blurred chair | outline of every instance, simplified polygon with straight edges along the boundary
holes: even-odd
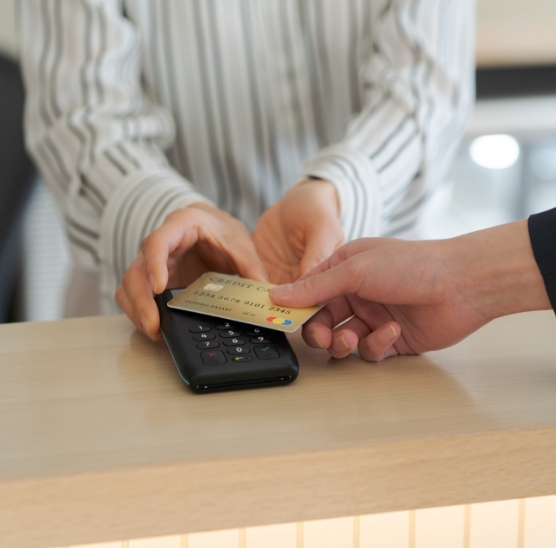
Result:
[[[0,55],[0,230],[0,323],[14,319],[14,300],[21,277],[21,267],[22,247],[21,242],[23,213],[36,179],[36,173],[32,163],[25,153],[22,122],[23,118],[24,91],[18,63]]]

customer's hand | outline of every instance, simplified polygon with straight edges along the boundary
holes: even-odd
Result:
[[[342,358],[358,348],[362,359],[375,362],[396,354],[417,354],[453,345],[496,317],[525,310],[546,309],[550,306],[541,276],[531,251],[526,222],[522,221],[447,240],[412,242],[382,238],[357,240],[342,247],[327,260],[308,274],[306,278],[291,285],[272,289],[270,297],[276,304],[292,307],[302,307],[329,302],[305,327],[302,335],[310,346],[328,349],[333,357]]]
[[[189,207],[172,212],[160,227],[144,240],[140,253],[125,273],[122,284],[116,291],[116,301],[135,325],[153,340],[159,340],[161,336],[159,331],[160,323],[158,310],[152,294],[161,294],[167,287],[184,287],[207,271],[213,270],[225,273],[236,273],[244,277],[260,280],[267,280],[265,268],[258,256],[250,235],[245,226],[239,221],[223,211],[204,204],[195,204]]]
[[[303,182],[292,189],[278,202],[266,210],[261,217],[253,233],[253,238],[257,251],[265,266],[271,283],[284,283],[294,281],[332,254],[344,241],[343,231],[339,218],[339,207],[336,191],[331,182],[316,180]]]

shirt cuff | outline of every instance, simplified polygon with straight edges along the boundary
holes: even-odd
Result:
[[[379,236],[382,226],[382,196],[379,180],[379,176],[371,160],[361,152],[344,145],[335,145],[321,150],[316,156],[306,162],[302,174],[304,178],[314,177],[329,181],[335,186],[339,198],[342,224],[346,241],[362,237]]]
[[[544,281],[545,286],[552,308],[556,313],[556,208],[537,214],[531,215],[528,220],[528,227],[529,235],[534,256]]]
[[[107,203],[101,224],[99,248],[101,267],[100,277],[101,309],[104,314],[121,313],[114,296],[126,270],[138,254],[143,240],[147,236],[161,225],[167,215],[176,210],[198,202],[215,205],[196,190],[193,186],[171,169],[151,168],[135,172],[119,184]]]

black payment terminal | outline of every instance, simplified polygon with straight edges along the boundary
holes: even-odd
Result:
[[[298,375],[299,369],[297,358],[284,333],[251,325],[186,311],[169,308],[166,304],[183,290],[179,289],[167,289],[155,298],[160,314],[161,330],[179,374],[183,381],[195,392],[202,393],[249,388],[283,385],[293,382]]]

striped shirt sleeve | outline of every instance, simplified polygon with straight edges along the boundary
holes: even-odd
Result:
[[[338,190],[346,239],[383,234],[392,235],[400,234],[415,222],[426,199],[445,176],[471,113],[474,99],[474,3],[468,0],[450,0],[442,3],[432,0],[390,0],[383,3],[380,13],[376,13],[366,41],[367,48],[359,56],[359,92],[363,98],[363,109],[349,122],[343,140],[324,149],[305,163],[303,177],[315,177],[331,181]]]
[[[171,211],[198,202],[208,202],[192,185],[171,168],[163,152],[174,141],[175,127],[171,114],[148,97],[141,85],[140,42],[136,28],[123,16],[120,0],[27,0],[20,5],[21,35],[21,58],[27,92],[25,119],[27,146],[55,197],[64,217],[73,260],[91,275],[99,279],[104,312],[116,312],[114,293],[126,269],[136,256],[144,237],[157,228]]]

